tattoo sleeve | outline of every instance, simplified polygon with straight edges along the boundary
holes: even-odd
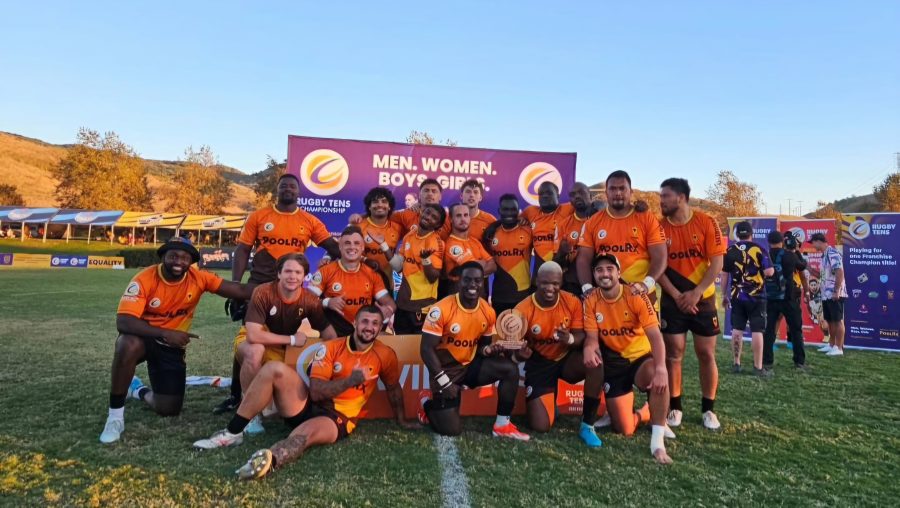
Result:
[[[273,455],[275,467],[283,467],[296,460],[302,455],[306,448],[307,439],[306,435],[300,434],[298,435],[290,435],[285,439],[278,442],[269,449]]]
[[[319,401],[332,399],[354,385],[359,384],[354,378],[353,374],[352,376],[342,379],[329,381],[317,379],[310,379],[310,394],[313,401]]]

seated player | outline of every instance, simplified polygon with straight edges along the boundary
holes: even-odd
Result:
[[[633,411],[634,397],[632,386],[649,393],[649,418],[652,424],[650,451],[659,464],[671,464],[672,460],[666,452],[664,438],[667,432],[666,415],[669,394],[667,373],[665,365],[665,349],[655,309],[645,293],[634,294],[620,283],[621,270],[617,258],[611,254],[601,254],[593,260],[592,271],[597,289],[589,293],[584,302],[584,326],[586,335],[583,353],[586,368],[595,368],[603,364],[607,410],[615,431],[631,436],[646,416]]]
[[[215,433],[209,438],[195,442],[194,446],[203,450],[242,444],[244,430],[253,416],[258,413],[274,398],[277,409],[292,430],[288,437],[266,449],[258,450],[237,472],[240,479],[258,479],[300,458],[303,453],[312,446],[331,444],[349,435],[357,427],[357,416],[372,394],[376,391],[379,377],[384,384],[398,423],[402,428],[418,428],[415,424],[404,419],[402,388],[399,383],[399,370],[396,352],[376,339],[383,325],[383,315],[378,307],[368,304],[357,311],[353,334],[345,339],[324,342],[310,367],[308,388],[296,370],[280,362],[271,362],[265,365],[248,388],[236,413],[226,428]]]
[[[416,334],[421,333],[424,316],[424,310],[436,303],[438,282],[443,263],[444,243],[438,236],[437,232],[445,222],[446,212],[439,204],[424,204],[422,208],[419,225],[415,230],[409,232],[401,241],[391,262],[393,269],[404,276],[397,295],[397,311],[395,315],[394,328],[397,334]]]
[[[356,312],[363,306],[375,304],[379,307],[387,321],[393,315],[396,306],[381,277],[375,270],[362,262],[365,243],[361,230],[355,226],[348,226],[342,233],[338,241],[341,254],[341,258],[323,266],[313,275],[309,287],[310,292],[322,298],[322,305],[325,310],[325,315],[339,336],[345,336],[352,333]]]
[[[449,206],[449,216],[451,224],[451,233],[445,243],[444,262],[444,275],[447,281],[444,296],[457,293],[459,289],[459,267],[469,261],[478,261],[484,269],[486,277],[492,275],[497,269],[496,263],[490,254],[485,249],[481,242],[481,238],[470,236],[470,209],[468,205],[461,203]],[[483,293],[481,297],[487,297]]]
[[[186,239],[174,236],[157,250],[162,262],[138,272],[128,285],[119,303],[116,322],[119,335],[116,341],[112,369],[108,419],[100,436],[101,443],[108,444],[119,440],[124,428],[124,405],[127,397],[142,400],[159,415],[170,416],[179,414],[183,404],[186,376],[185,351],[192,338],[199,338],[189,332],[195,308],[204,292],[211,292],[227,298],[249,299],[251,288],[242,284],[225,281],[213,273],[201,270],[192,265],[201,259],[198,250]],[[136,364],[147,361],[151,388],[145,387],[135,375]]]
[[[422,397],[423,407],[419,413],[420,423],[430,424],[433,430],[441,435],[456,436],[462,432],[459,411],[462,386],[473,388],[489,385],[499,381],[497,415],[493,430],[493,436],[526,441],[531,437],[519,431],[510,420],[518,388],[519,373],[517,365],[511,358],[510,352],[498,345],[490,345],[496,320],[496,313],[485,300],[479,297],[484,283],[484,270],[478,262],[470,261],[461,266],[460,293],[442,299],[430,309],[424,324],[420,352],[431,377],[432,398]]]
[[[308,338],[299,329],[303,320],[307,318],[312,328],[319,331],[321,339],[332,339],[338,336],[326,318],[322,305],[312,290],[308,291],[301,287],[309,264],[304,254],[290,253],[282,256],[277,260],[276,267],[277,280],[259,285],[254,290],[245,318],[246,337],[239,335],[235,347],[235,354],[241,363],[240,377],[241,387],[248,387],[263,365],[271,361],[284,362],[287,346],[304,346]],[[259,417],[255,417],[248,428],[248,434],[257,434],[265,431]]]
[[[585,369],[582,350],[584,336],[582,303],[577,297],[560,289],[562,285],[563,271],[560,265],[553,261],[547,261],[539,269],[536,277],[537,287],[536,292],[515,307],[527,320],[527,332],[525,337],[529,348],[522,356],[528,356],[525,362],[525,375],[528,421],[531,429],[546,433],[554,424],[556,412],[556,397],[559,378],[573,384],[585,380],[583,414],[578,436],[591,448],[599,447],[603,444],[596,434],[594,428],[603,378],[602,368]]]

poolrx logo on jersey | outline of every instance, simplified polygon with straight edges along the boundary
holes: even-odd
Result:
[[[342,190],[349,180],[349,166],[343,156],[333,150],[325,149],[319,149],[311,152],[303,159],[300,169],[301,182],[313,193],[322,196],[330,196]]]
[[[562,193],[562,177],[557,168],[550,164],[545,162],[535,162],[525,167],[520,174],[518,182],[518,188],[520,193],[527,202],[531,205],[539,205],[538,188],[545,182],[550,182],[556,185],[557,189]]]

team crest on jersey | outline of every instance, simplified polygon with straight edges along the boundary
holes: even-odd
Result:
[[[604,319],[603,313],[597,312],[595,314],[595,319],[597,323],[602,323]]]
[[[638,228],[636,227],[632,227],[632,235],[633,237],[637,237],[638,235]]]
[[[605,229],[601,229],[598,233],[598,237],[601,239],[605,239],[607,235],[607,231]]]
[[[541,328],[539,324],[536,324],[532,326],[531,331],[534,335],[537,335],[541,333]]]
[[[149,306],[152,308],[158,308],[161,304],[161,300],[158,298],[154,298],[149,302]]]
[[[340,292],[342,289],[342,284],[341,284],[337,282],[332,285],[332,290],[336,292]]]
[[[298,309],[298,316],[302,316],[304,311],[304,310],[302,307]]]
[[[535,222],[531,222],[530,225],[531,229],[535,229],[536,228],[536,224]]]
[[[326,349],[323,345],[317,349],[315,354],[314,357],[314,361],[320,361],[325,358],[326,354]]]
[[[125,291],[125,296],[137,296],[140,292],[140,284],[136,281],[132,281],[127,287]]]
[[[270,310],[269,313],[270,316],[274,316],[277,314],[277,310],[276,306],[273,305]]]
[[[411,244],[408,242],[406,242],[405,245],[405,250],[410,250],[411,248]]]
[[[335,362],[333,366],[333,372],[336,373],[340,373],[342,370],[343,365],[339,362]]]
[[[367,243],[374,243],[374,241],[371,236],[367,233],[364,240]]]
[[[316,272],[312,277],[312,282],[317,285],[321,284],[322,280],[322,276],[320,272]]]
[[[492,247],[493,246],[497,246],[499,243],[499,239],[495,238],[493,238],[491,242]]]
[[[458,256],[462,254],[463,250],[461,246],[457,245],[453,245],[450,250],[450,254],[454,256]]]
[[[264,228],[263,226],[264,231],[269,232],[273,231],[275,227],[273,223],[269,222],[267,223],[265,223]]]
[[[429,311],[427,316],[429,320],[434,321],[438,320],[441,316],[441,309],[437,307],[434,307]]]
[[[569,237],[573,240],[577,240],[579,236],[579,233],[576,231],[571,231]]]
[[[672,239],[673,238],[670,237],[666,238],[666,242],[667,246],[671,247],[672,243]]]
[[[699,243],[699,240],[698,235],[694,234],[692,236],[692,240],[695,244]]]
[[[450,328],[450,332],[453,334],[458,334],[461,330],[461,325],[458,323],[453,323]]]
[[[191,301],[193,297],[193,293],[190,293],[190,291],[187,295],[187,300],[190,301]]]
[[[737,245],[738,249],[739,249],[743,251],[746,250],[747,246],[744,244],[739,244]]]

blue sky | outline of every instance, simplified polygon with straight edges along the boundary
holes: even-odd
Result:
[[[218,2],[87,2],[7,3],[0,24],[0,129],[56,143],[72,143],[79,126],[115,131],[146,158],[176,159],[188,145],[209,144],[222,162],[251,173],[264,167],[266,154],[285,158],[288,134],[400,141],[414,128],[457,140],[461,146],[578,152],[578,179],[595,184],[616,168],[630,171],[636,188],[652,190],[667,176],[686,176],[701,198],[719,170],[728,169],[758,186],[770,212],[787,211],[787,200],[803,200],[804,213],[819,199],[829,200],[867,192],[894,169],[900,146],[900,2],[797,2],[571,2],[555,6],[550,2],[328,2],[269,4]]]

